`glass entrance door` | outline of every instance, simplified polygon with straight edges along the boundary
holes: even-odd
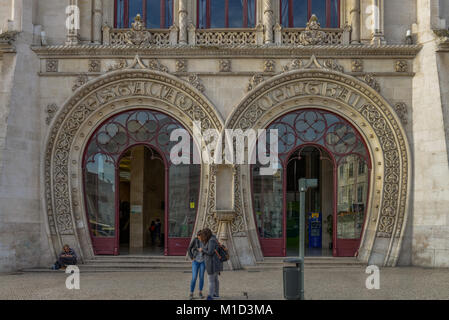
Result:
[[[123,237],[129,237],[130,246],[136,240],[143,246],[148,241],[152,242],[150,228],[152,219],[160,219],[160,241],[165,255],[185,255],[194,226],[198,208],[201,168],[199,164],[194,165],[184,164],[174,165],[170,160],[170,153],[176,142],[170,140],[171,131],[184,128],[178,121],[163,113],[146,109],[137,109],[118,114],[103,123],[91,137],[85,150],[83,164],[84,178],[85,205],[94,254],[119,254],[120,231]],[[143,179],[141,200],[125,201],[126,195],[118,193],[126,189],[126,182],[121,176],[127,170],[120,170],[121,161],[126,157],[126,153],[136,147],[147,150],[140,165],[136,162],[135,166],[141,170]],[[147,168],[155,169],[155,165],[146,166],[145,162],[149,163],[157,158],[161,168],[152,172]],[[194,143],[190,136],[190,162],[193,163]],[[126,227],[126,215],[129,216],[130,226]],[[133,238],[133,234],[140,234],[137,240]],[[139,180],[139,174],[136,174],[134,180]],[[138,224],[132,222],[139,218]],[[132,178],[129,182],[132,190]],[[123,186],[119,187],[122,178]]]

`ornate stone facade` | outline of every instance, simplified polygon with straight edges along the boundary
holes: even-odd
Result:
[[[201,121],[201,130],[216,129],[222,136],[225,129],[264,129],[275,119],[291,111],[307,108],[330,111],[348,121],[360,134],[367,148],[371,162],[369,190],[365,221],[357,258],[363,262],[385,266],[414,265],[437,267],[449,266],[447,203],[449,196],[449,142],[446,106],[448,101],[449,65],[446,25],[442,21],[449,20],[449,13],[441,9],[438,17],[420,1],[412,4],[415,15],[392,16],[399,10],[411,5],[409,0],[378,1],[382,13],[373,26],[364,25],[367,8],[363,1],[343,1],[340,28],[328,29],[313,15],[304,28],[286,28],[281,26],[278,1],[263,0],[255,18],[255,28],[225,29],[197,29],[194,0],[176,0],[174,24],[166,29],[148,29],[140,16],[135,17],[131,28],[120,29],[113,27],[114,12],[108,1],[94,0],[91,6],[80,6],[80,30],[56,28],[48,22],[48,15],[66,21],[65,7],[57,0],[52,8],[41,4],[16,9],[39,10],[34,13],[22,12],[23,20],[36,15],[33,21],[15,25],[16,29],[0,34],[0,86],[7,89],[0,92],[0,199],[2,206],[0,221],[0,271],[47,265],[52,262],[62,243],[70,243],[80,254],[81,261],[94,257],[84,201],[82,161],[87,142],[96,128],[113,115],[136,108],[153,109],[167,114],[192,131],[194,121]],[[229,268],[239,268],[264,259],[253,208],[251,170],[249,165],[202,164],[199,199],[194,230],[209,226],[231,249],[234,255]],[[216,207],[223,198],[227,187],[232,188],[232,206],[224,210]],[[29,39],[23,34],[34,34],[37,29],[46,31],[46,43],[37,37]],[[413,44],[407,44],[405,32],[413,23]],[[224,174],[232,182],[225,186],[220,181]],[[36,20],[44,24],[27,30]],[[7,148],[3,141],[14,141]],[[395,25],[384,24],[394,19]]]

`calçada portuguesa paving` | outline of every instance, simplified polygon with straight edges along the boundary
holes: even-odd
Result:
[[[74,289],[70,290],[66,288],[66,280],[69,275],[60,270],[52,272],[0,273],[0,299],[51,299],[98,299],[102,300],[119,299],[146,299],[179,300],[188,298],[191,273],[181,271],[109,272],[80,272],[80,290]],[[365,266],[345,268],[305,268],[305,291],[306,299],[320,300],[335,299],[353,300],[358,299],[449,299],[449,270],[412,267],[380,268],[380,288],[368,290],[366,286],[366,280],[369,274],[365,273]],[[250,271],[245,270],[221,272],[220,280],[220,293],[222,300],[243,300],[248,298],[254,300],[283,299],[282,269],[276,270]],[[207,295],[207,274],[205,278],[204,291]],[[198,286],[195,291],[195,297],[198,297]]]

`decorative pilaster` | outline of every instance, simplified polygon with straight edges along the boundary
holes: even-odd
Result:
[[[263,3],[263,13],[264,11],[263,17],[263,21],[265,32],[265,42],[266,44],[273,43],[273,28],[274,22],[273,9],[273,5],[272,0],[264,0]]]
[[[111,28],[105,23],[102,28],[103,38],[102,38],[104,46],[105,45],[109,45],[110,43],[110,32]]]
[[[93,18],[92,22],[93,38],[93,42],[96,44],[100,44],[102,39],[102,35],[103,13],[103,0],[94,0],[93,5]]]
[[[66,36],[66,45],[77,45],[79,42],[79,38],[80,16],[80,12],[78,4],[78,0],[68,0],[68,5],[69,5],[66,9],[66,26],[67,31]]]
[[[361,15],[360,6],[360,0],[351,0],[350,15],[350,21],[352,29],[351,38],[351,44],[360,44],[360,27],[361,29],[360,20]]]
[[[187,13],[188,15],[187,8],[187,4],[186,0],[180,0],[179,3],[179,43],[182,44],[187,44],[188,39],[187,34]]]
[[[196,43],[196,27],[191,22],[188,27],[188,41],[189,45],[195,45]]]

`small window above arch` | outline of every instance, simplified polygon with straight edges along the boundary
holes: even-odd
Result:
[[[158,28],[165,29],[170,27],[173,23],[174,5],[173,7],[174,0],[115,0],[115,11],[114,28],[130,28],[135,17],[139,14],[142,16],[146,28]]]
[[[197,0],[197,27],[201,29],[214,28],[251,28],[255,27],[256,15],[256,0]]]
[[[318,18],[322,28],[338,28],[340,25],[340,4],[341,0],[279,0],[280,4],[280,22],[283,27],[290,28],[304,28],[311,17],[314,13]]]

